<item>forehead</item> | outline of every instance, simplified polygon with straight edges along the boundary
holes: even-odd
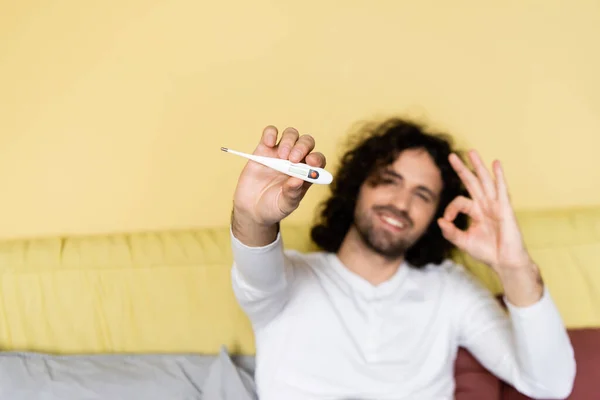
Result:
[[[425,186],[430,189],[437,192],[441,191],[443,185],[441,171],[429,153],[423,149],[410,149],[401,152],[397,158],[388,168],[401,176],[405,182],[410,185],[420,185]]]

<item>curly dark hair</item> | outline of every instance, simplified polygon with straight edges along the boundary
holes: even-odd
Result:
[[[444,238],[436,220],[443,215],[444,210],[453,199],[460,195],[469,197],[460,179],[449,163],[448,156],[453,152],[463,159],[461,152],[453,148],[453,141],[447,134],[428,132],[422,124],[402,118],[393,118],[374,125],[368,125],[350,138],[349,144],[354,144],[351,149],[344,153],[336,173],[336,177],[330,186],[331,196],[321,204],[321,212],[317,222],[311,229],[311,238],[320,249],[330,252],[337,252],[353,222],[355,208],[360,189],[364,182],[381,168],[393,163],[401,152],[408,149],[424,149],[429,153],[441,172],[443,187],[435,216],[427,230],[405,254],[405,259],[411,266],[419,268],[431,263],[438,264],[450,256],[456,247]],[[454,222],[457,227],[464,230],[469,222],[465,215],[459,214]]]

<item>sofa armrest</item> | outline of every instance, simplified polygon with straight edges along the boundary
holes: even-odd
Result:
[[[502,393],[502,382],[495,376],[488,371],[464,348],[460,348],[458,352],[455,364],[455,400],[500,400]]]
[[[570,400],[586,400],[599,398],[600,394],[600,328],[587,328],[585,329],[569,329],[568,332],[574,349],[577,366],[577,372],[572,393],[568,398]],[[540,400],[542,399],[532,399],[519,393],[510,385],[503,383],[503,387],[502,400]]]

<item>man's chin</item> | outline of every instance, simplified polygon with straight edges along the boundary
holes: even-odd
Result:
[[[379,255],[386,258],[391,259],[403,257],[406,252],[406,246],[402,243],[395,243],[391,244],[389,243],[385,243],[371,242],[369,245],[370,248]]]
[[[393,252],[397,249],[400,250],[405,248],[405,241],[402,235],[394,234],[388,231],[383,230],[379,232],[373,236],[373,242],[379,248],[383,251],[388,251]]]
[[[375,228],[361,230],[357,225],[357,230],[363,242],[374,252],[386,258],[398,258],[403,256],[407,250],[406,243],[391,232],[384,228]]]

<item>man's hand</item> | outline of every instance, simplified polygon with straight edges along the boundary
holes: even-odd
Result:
[[[263,246],[272,242],[277,235],[278,223],[293,212],[299,205],[311,184],[300,179],[283,174],[253,161],[248,161],[239,178],[234,197],[234,204],[232,216],[232,230],[234,234],[240,241],[249,246]],[[276,157],[296,163],[301,162],[317,167],[324,167],[326,163],[325,155],[317,152],[312,152],[315,146],[315,140],[309,135],[300,136],[297,130],[293,128],[287,128],[283,133],[279,143],[277,143],[278,131],[274,126],[269,126],[264,129],[261,140],[253,153],[261,156]]]
[[[494,181],[476,151],[470,151],[469,157],[474,167],[476,175],[467,168],[457,155],[453,154],[448,159],[467,189],[471,198],[459,196],[448,205],[442,218],[437,221],[445,238],[476,259],[488,265],[496,271],[502,281],[507,299],[512,303],[519,306],[526,306],[537,302],[542,296],[543,286],[539,271],[526,249],[510,200],[502,168],[499,161],[493,162]],[[471,217],[471,224],[466,231],[460,230],[452,223],[459,213],[463,213]]]

